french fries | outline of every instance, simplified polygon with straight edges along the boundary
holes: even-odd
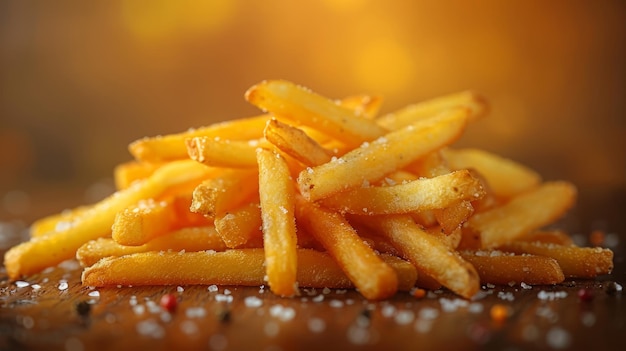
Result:
[[[611,272],[614,254],[609,249],[577,247],[566,232],[545,229],[573,206],[577,189],[566,181],[543,181],[537,172],[506,158],[483,150],[453,147],[469,123],[484,116],[489,109],[487,101],[476,92],[467,91],[417,103],[379,117],[381,97],[357,94],[343,99],[330,99],[288,81],[274,80],[257,83],[244,94],[247,100],[264,111],[262,115],[219,123],[180,133],[137,140],[128,146],[134,160],[120,164],[114,170],[117,192],[103,201],[46,217],[32,224],[31,239],[10,249],[4,258],[7,274],[13,281],[75,257],[84,268],[81,281],[85,286],[214,284],[255,286],[267,284],[276,296],[298,296],[300,287],[356,288],[366,299],[381,300],[415,287],[437,289],[444,287],[464,298],[473,298],[482,283],[554,285],[571,278],[591,278]]]

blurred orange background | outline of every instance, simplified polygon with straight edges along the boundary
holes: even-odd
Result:
[[[0,7],[0,220],[31,219],[32,209],[54,212],[95,199],[110,191],[112,169],[116,164],[130,159],[126,145],[139,137],[176,132],[218,121],[259,113],[242,98],[246,88],[264,79],[288,79],[334,99],[361,92],[382,95],[385,101],[381,112],[388,112],[413,102],[466,89],[475,89],[488,97],[492,108],[490,116],[471,125],[459,144],[481,147],[528,164],[549,179],[570,179],[582,189],[626,189],[625,69],[626,57],[626,3],[618,0],[584,1],[490,1],[468,0],[423,1],[330,0],[318,1],[177,1],[155,0],[131,1],[58,1],[1,1]]]

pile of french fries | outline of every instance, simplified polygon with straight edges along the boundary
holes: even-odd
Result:
[[[335,101],[287,81],[262,81],[245,92],[246,99],[264,112],[259,116],[228,121],[172,135],[145,138],[131,143],[129,149],[135,160],[118,165],[114,172],[117,192],[102,201],[38,220],[31,226],[31,239],[7,251],[4,264],[11,280],[27,276],[74,257],[84,266],[82,281],[85,286],[119,286],[204,284],[266,286],[279,296],[296,296],[301,287],[356,288],[366,299],[379,300],[416,287],[435,289],[444,287],[467,299],[475,295],[482,284],[557,284],[569,278],[591,278],[611,272],[614,254],[609,249],[575,246],[565,232],[542,229],[562,217],[575,201],[576,187],[565,181],[543,181],[535,171],[515,162],[483,150],[452,147],[470,122],[484,117],[489,112],[486,100],[470,90],[414,104],[378,117],[381,98],[359,94]]]

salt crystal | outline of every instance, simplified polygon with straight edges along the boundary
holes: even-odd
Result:
[[[184,292],[184,288],[181,286],[177,286],[177,292],[180,293]]]
[[[320,295],[322,294],[318,295],[312,298],[312,301],[315,302],[322,302],[324,299],[324,295]]]
[[[549,346],[556,349],[564,349],[569,347],[571,343],[571,336],[569,332],[564,329],[560,327],[554,327],[548,331],[546,335],[546,341]]]
[[[386,305],[382,307],[381,313],[383,316],[388,318],[392,316],[396,311],[396,310],[395,306],[391,305]]]
[[[262,306],[263,302],[263,300],[255,296],[249,296],[244,299],[244,303],[246,307],[255,308]]]
[[[532,289],[532,286],[527,284],[523,282],[520,283],[522,284],[520,284],[523,289],[528,290]]]
[[[16,281],[15,284],[17,288],[20,288],[27,287],[31,284],[25,281]]]
[[[207,290],[210,292],[217,292],[218,290],[218,289],[217,285],[212,285],[208,286]]]
[[[136,327],[138,334],[145,336],[149,336],[155,338],[162,338],[165,334],[164,329],[154,320],[150,319],[143,321],[139,322]]]
[[[326,324],[323,319],[319,318],[312,318],[308,320],[307,324],[310,331],[314,333],[319,333],[325,330],[326,326]]]
[[[481,313],[484,309],[484,308],[483,304],[474,302],[475,303],[470,303],[468,307],[468,311],[471,313]]]
[[[59,290],[63,291],[68,289],[68,287],[69,287],[67,282],[63,281],[58,285],[58,290]]]
[[[420,319],[431,320],[436,319],[439,315],[439,310],[430,307],[426,307],[421,309],[419,313],[419,317]]]
[[[415,316],[414,312],[411,310],[400,310],[395,316],[395,322],[400,325],[406,325],[410,323],[414,320]]]
[[[324,287],[322,291],[323,294],[326,295],[330,294],[331,292],[331,291],[328,287]]]
[[[216,295],[215,296],[215,301],[219,302],[223,302],[230,303],[233,301],[233,297],[232,295],[218,294]]]
[[[329,306],[335,308],[340,308],[344,306],[344,302],[340,300],[339,300],[334,299],[329,302]]]
[[[429,332],[432,328],[433,321],[429,320],[419,319],[415,322],[414,327],[415,331],[419,333],[425,333]]]
[[[88,296],[93,297],[100,297],[100,295],[99,291],[97,291],[95,290],[90,292],[89,291]]]
[[[294,318],[295,316],[295,311],[294,309],[290,307],[286,307],[279,304],[275,305],[270,308],[270,315],[279,319],[282,321],[288,321]]]
[[[31,284],[31,288],[34,290],[38,290],[41,289],[41,285],[37,284],[33,284],[32,286]]]
[[[202,318],[206,316],[206,310],[202,307],[192,307],[187,309],[185,312],[186,317],[189,318]]]
[[[145,306],[141,305],[134,305],[133,308],[132,308],[135,315],[140,315],[144,314],[145,310]]]

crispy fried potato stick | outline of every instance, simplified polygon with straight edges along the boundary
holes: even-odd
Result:
[[[257,168],[256,155],[256,149],[259,147],[267,147],[268,143],[261,139],[256,139],[247,141],[218,139],[204,136],[205,137],[196,137],[185,140],[188,152],[190,158],[204,164],[216,167],[239,168]]]
[[[257,202],[250,202],[232,210],[217,215],[214,221],[215,226],[217,231],[228,248],[236,248],[241,246],[256,238],[262,238],[262,232],[261,228],[262,224],[260,204]]]
[[[352,214],[364,214],[371,215],[404,213],[446,208],[459,202],[480,199],[484,194],[480,181],[472,176],[469,171],[465,170],[446,174],[432,178],[419,179],[391,186],[378,187],[374,186],[356,188],[335,194],[320,201],[327,207]]]
[[[563,282],[565,277],[557,261],[549,257],[530,255],[516,255],[508,254],[498,251],[491,250],[489,251],[461,251],[462,257],[473,265],[476,269],[480,277],[481,283],[489,283],[497,285],[504,285],[512,283],[520,284],[523,283],[531,285],[548,285],[557,284]]]
[[[418,275],[422,272],[438,281],[438,282],[452,291],[466,298],[471,298],[479,289],[479,277],[473,266],[462,258],[457,252],[451,249],[437,238],[418,227],[409,215],[383,215],[381,216],[351,216],[350,218],[369,227],[388,240],[400,252],[401,256],[409,261],[418,268]]]
[[[86,211],[74,225],[61,231],[55,232],[40,238],[35,238],[11,248],[5,255],[5,265],[8,276],[12,279],[16,279],[23,275],[30,275],[68,259],[73,258],[77,249],[88,241],[101,237],[109,235],[116,213],[136,203],[141,199],[152,198],[162,193],[169,187],[196,179],[199,181],[211,173],[212,169],[189,159],[170,163],[159,169],[147,179],[136,183],[129,188],[117,192],[93,206],[90,210]]]
[[[157,202],[152,199],[141,200],[136,204],[117,213],[111,229],[113,240],[122,245],[133,246],[138,246],[144,244],[150,240],[166,234],[173,228],[176,221],[176,211],[171,201],[163,201]]]
[[[257,139],[262,137],[262,132],[269,115],[260,115],[258,116],[226,121],[208,126],[179,133],[140,139],[133,142],[129,145],[129,150],[136,160],[150,162],[160,162],[176,160],[187,159],[188,155],[187,148],[185,144],[185,140],[191,138],[204,136],[212,138],[219,137],[217,138],[232,140],[242,140]]]
[[[257,169],[243,169],[225,169],[222,174],[205,180],[195,188],[190,209],[192,212],[204,215],[208,217],[212,217],[242,205],[245,201],[253,197],[258,191],[258,173]]]
[[[444,156],[450,167],[455,170],[462,169],[474,169],[484,177],[487,182],[489,187],[494,193],[498,197],[508,198],[535,188],[539,186],[541,182],[541,176],[533,170],[523,165],[506,158],[478,149],[455,149],[445,148],[443,151]]]
[[[407,106],[399,110],[380,117],[377,121],[380,125],[390,130],[397,130],[413,123],[418,120],[431,117],[451,108],[464,107],[470,111],[469,118],[473,120],[480,118],[487,114],[489,107],[485,98],[473,91],[465,91],[457,93],[443,96]]]
[[[316,165],[331,161],[331,155],[321,146],[314,140],[308,136],[305,132],[298,128],[274,119],[269,120],[265,128],[264,133],[265,138],[279,149],[305,165]]]
[[[383,135],[388,131],[375,122],[356,115],[354,111],[305,88],[284,80],[268,80],[251,87],[245,94],[247,101],[260,108],[271,112],[279,118],[285,118],[308,126],[316,129],[320,129],[325,133],[349,145],[356,146],[365,141],[370,141]]]
[[[525,233],[542,227],[561,217],[574,203],[576,195],[576,189],[572,184],[562,181],[543,183],[539,188],[516,196],[507,203],[487,211],[474,214],[466,223],[465,227],[470,235],[479,238],[482,248],[491,248],[514,241]]]
[[[163,163],[159,163],[141,162],[133,160],[119,164],[114,169],[114,182],[117,190],[128,188],[135,181],[147,178],[157,169],[163,165]]]
[[[117,257],[137,253],[153,251],[171,251],[175,252],[184,251],[192,252],[209,250],[222,251],[227,250],[226,246],[216,231],[214,227],[210,226],[204,227],[194,227],[184,228],[171,232],[166,235],[156,238],[140,246],[130,246],[120,245],[110,238],[100,238],[87,242],[78,249],[76,253],[76,258],[83,267],[91,266],[101,259],[107,257]]]
[[[397,277],[393,270],[368,246],[363,241],[345,218],[338,213],[328,210],[309,202],[298,196],[296,204],[297,222],[304,230],[310,233],[315,237],[337,262],[353,283],[366,298],[374,300],[385,299],[396,293],[398,282]]]
[[[265,270],[264,266],[265,254],[262,248],[256,249],[234,249],[221,252],[210,251],[177,253],[173,252],[149,252],[132,254],[115,258],[106,258],[85,269],[82,276],[83,285],[97,287],[108,286],[177,285],[208,284],[259,286],[264,284]],[[321,288],[353,288],[354,286],[329,254],[307,249],[298,249],[297,253],[299,265],[297,279],[299,286]],[[394,268],[403,290],[408,290],[415,285],[416,272],[412,264],[393,256],[381,255],[382,259]]]
[[[344,98],[339,101],[343,106],[353,110],[356,115],[369,119],[375,118],[379,111],[383,101],[382,97],[378,96],[364,95],[352,95]]]
[[[301,172],[297,180],[301,194],[308,200],[315,201],[339,192],[358,187],[365,183],[370,183],[378,180],[388,174],[409,164],[419,158],[439,148],[452,142],[458,138],[466,125],[467,111],[463,109],[456,109],[390,133],[370,143],[366,143],[335,160],[306,170]]]
[[[452,204],[448,207],[434,211],[434,215],[441,228],[444,233],[448,234],[452,233],[461,227],[461,225],[467,221],[473,213],[474,209],[470,201],[465,200]],[[461,237],[459,232],[459,241]]]
[[[499,246],[498,249],[509,252],[513,252],[517,254],[527,254],[545,256],[554,258],[558,263],[566,277],[573,278],[591,278],[610,273],[613,268],[613,252],[608,249],[597,247],[593,248],[587,247],[565,246],[535,242],[509,242]]]
[[[296,251],[297,243],[295,218],[294,214],[295,210],[294,187],[287,163],[281,155],[268,149],[258,149],[257,158],[259,169],[259,177],[258,181],[263,233],[263,238],[265,253],[265,263],[268,282],[271,290],[278,295],[285,296],[292,296],[297,293],[296,278],[298,264]]]
[[[30,225],[29,232],[31,238],[41,237],[50,233],[64,230],[69,227],[73,226],[75,222],[79,219],[82,214],[83,214],[93,206],[79,206],[75,208],[66,210],[59,213],[47,216],[37,220]]]

